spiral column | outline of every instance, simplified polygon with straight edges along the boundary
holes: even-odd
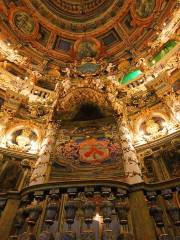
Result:
[[[45,138],[44,139],[40,152],[39,157],[35,165],[35,166],[34,170],[30,179],[30,186],[38,184],[44,183],[46,179],[46,175],[48,174],[48,167],[50,163],[50,155],[52,151],[55,141],[55,137],[57,128],[56,124],[55,124],[51,122],[48,125]]]
[[[143,182],[141,170],[139,165],[140,165],[139,161],[137,157],[135,149],[132,142],[130,131],[128,127],[127,122],[124,116],[121,115],[117,117],[117,122],[119,130],[120,137],[124,160],[125,172],[127,178],[127,182],[130,184],[133,184]]]

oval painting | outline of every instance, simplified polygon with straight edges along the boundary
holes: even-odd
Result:
[[[138,15],[142,18],[144,18],[149,17],[152,13],[154,9],[156,1],[154,0],[136,0],[136,11]]]
[[[93,59],[98,57],[100,53],[101,44],[100,43],[97,39],[93,38],[86,38],[88,39],[83,39],[77,40],[75,44],[74,45],[74,51],[76,56],[78,60],[81,60],[89,58]]]
[[[32,34],[34,31],[35,26],[33,18],[24,11],[20,12],[17,12],[14,16],[14,21],[16,26],[22,33],[27,34]]]

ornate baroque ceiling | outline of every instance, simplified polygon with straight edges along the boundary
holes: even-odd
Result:
[[[79,44],[83,41],[87,41],[93,42],[93,50],[96,58],[106,58],[110,61],[117,61],[121,58],[130,58],[146,54],[150,44],[156,37],[157,29],[161,28],[163,23],[169,20],[174,8],[176,1],[166,0],[151,0],[147,1],[139,0],[73,0],[54,0],[50,1],[46,0],[31,0],[7,1],[3,0],[2,7],[1,16],[4,22],[2,26],[3,30],[5,30],[5,34],[9,36],[9,41],[15,39],[23,45],[27,56],[31,56],[36,61],[43,59],[54,61],[61,63],[69,63],[79,58],[78,54],[79,49],[84,50],[84,46]],[[88,51],[87,45],[85,51]]]

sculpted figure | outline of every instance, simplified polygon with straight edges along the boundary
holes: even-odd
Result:
[[[70,79],[71,73],[71,72],[70,68],[66,67],[63,71],[68,79],[69,77]]]
[[[112,71],[114,68],[116,66],[111,63],[110,62],[106,68],[106,72],[107,70],[108,74],[112,73]]]

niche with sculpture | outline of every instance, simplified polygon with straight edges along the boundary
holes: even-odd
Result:
[[[150,156],[145,156],[144,159],[144,167],[143,172],[146,178],[146,181],[150,183],[156,182],[158,181],[154,167],[154,161],[156,161],[156,159],[154,159],[153,155],[148,155]]]
[[[21,151],[28,152],[36,153],[38,144],[38,138],[37,133],[33,130],[27,127],[28,128],[24,127],[19,129],[14,130],[11,134],[8,134],[6,144],[9,147],[13,149]]]
[[[159,116],[150,116],[150,117],[144,120],[141,124],[139,128],[139,134],[140,134],[139,138],[148,142],[159,138],[162,137],[168,133],[168,128],[165,119]]]
[[[180,160],[179,162],[180,156],[180,139],[178,138],[169,142],[165,145],[161,146],[156,146],[152,151],[150,154],[144,156],[143,163],[144,161],[144,166],[143,173],[145,178],[149,183],[176,178],[180,177]]]

